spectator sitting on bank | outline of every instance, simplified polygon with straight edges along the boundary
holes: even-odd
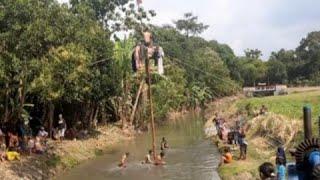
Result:
[[[34,145],[35,149],[35,153],[38,154],[42,154],[46,151],[45,150],[41,143],[40,139],[41,138],[37,136],[35,140],[35,147]]]
[[[268,112],[268,108],[264,105],[262,105],[262,107],[260,109],[260,115],[264,115]]]
[[[44,130],[46,129],[43,127],[41,127],[39,131],[37,136],[40,137],[41,142],[45,144],[47,144],[47,142],[48,132]]]
[[[18,151],[19,149],[19,139],[17,135],[15,135],[11,132],[9,132],[8,135],[9,141],[9,145],[8,147],[9,151]]]
[[[4,161],[6,158],[6,146],[4,141],[2,142],[0,142],[0,161]]]
[[[28,150],[29,156],[34,150],[35,152],[35,142],[33,138],[32,137],[28,137]]]
[[[263,164],[259,166],[259,173],[261,180],[276,180],[276,176],[275,171],[273,164],[269,163],[270,162],[267,162],[263,163]]]
[[[48,132],[45,131],[44,127],[41,127],[38,133],[38,136],[41,138],[46,139],[48,136]]]
[[[232,162],[233,158],[233,154],[232,156],[231,151],[229,147],[226,147],[224,150],[224,154],[222,155],[220,165],[224,164],[228,164]]]

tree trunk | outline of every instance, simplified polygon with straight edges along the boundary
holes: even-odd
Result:
[[[6,87],[5,94],[6,95],[5,100],[5,111],[4,118],[4,122],[7,122],[8,121],[9,113],[9,83],[6,83],[5,86]]]
[[[106,111],[104,106],[102,106],[101,109],[101,122],[100,123],[104,125],[107,123],[107,116]]]
[[[23,107],[25,99],[24,86],[23,81],[21,78],[19,81],[19,91],[18,89],[19,93],[19,99],[20,103],[18,111],[18,117],[20,121],[22,117],[22,115],[21,117],[22,113]]]
[[[50,139],[52,136],[53,121],[54,119],[54,111],[55,107],[53,103],[53,102],[50,101],[49,104],[49,133],[50,131],[49,135],[50,133]]]
[[[93,128],[96,129],[97,127],[98,118],[99,110],[99,105],[96,105],[95,116],[94,114],[93,124]]]

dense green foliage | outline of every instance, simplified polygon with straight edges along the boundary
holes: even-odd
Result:
[[[0,1],[0,84],[3,89],[0,93],[0,100],[1,122],[8,122],[13,123],[33,117],[31,124],[41,124],[49,128],[53,127],[58,114],[63,112],[69,128],[80,121],[84,128],[93,127],[98,122],[125,120],[129,119],[139,84],[140,75],[133,74],[131,70],[131,55],[133,47],[140,40],[133,37],[141,37],[140,33],[155,12],[151,11],[146,12],[143,8],[137,8],[134,0],[100,0],[96,1],[78,0],[71,0],[69,5],[65,4],[60,4],[55,0],[22,0],[18,1]],[[237,86],[230,78],[228,69],[224,62],[233,59],[222,53],[227,52],[234,56],[232,50],[221,46],[216,42],[212,43],[195,36],[205,30],[207,26],[197,22],[197,17],[189,13],[184,20],[178,20],[176,28],[154,27],[154,31],[158,44],[163,47],[167,56],[165,60],[165,77],[153,74],[153,96],[155,103],[156,118],[163,118],[170,110],[178,110],[184,107],[195,107],[215,98],[233,93],[237,90]],[[127,31],[134,30],[134,35],[121,41],[115,36],[117,31]],[[145,111],[146,106],[141,108]]]
[[[156,119],[162,119],[169,111],[200,106],[204,107],[206,102],[225,96],[236,93],[242,85],[252,85],[258,82],[267,81],[271,83],[297,83],[306,82],[316,84],[320,82],[320,32],[310,33],[307,38],[302,40],[300,46],[295,50],[288,51],[284,50],[272,54],[269,61],[265,62],[260,59],[262,53],[258,50],[245,50],[246,57],[236,57],[233,51],[228,45],[206,40],[197,36],[209,27],[198,21],[197,17],[187,12],[183,19],[174,21],[175,27],[167,26],[159,27],[147,24],[151,17],[155,16],[155,11],[146,11],[141,7],[137,7],[134,0],[98,0],[94,1],[84,0],[71,0],[69,4],[60,4],[55,0],[20,0],[18,1],[0,1],[0,85],[2,89],[0,93],[0,102],[1,122],[9,122],[14,123],[21,120],[27,120],[31,115],[37,123],[50,128],[54,126],[57,115],[62,112],[70,128],[77,122],[82,122],[82,127],[94,127],[97,122],[116,121],[128,121],[130,116],[141,77],[131,71],[131,55],[134,45],[141,40],[141,30],[148,26],[153,32],[155,44],[163,47],[166,55],[164,60],[165,68],[165,76],[153,74],[152,86]],[[132,33],[126,38],[121,40],[116,36],[117,32],[128,32]]]

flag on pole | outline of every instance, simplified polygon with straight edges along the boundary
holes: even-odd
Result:
[[[142,0],[136,0],[136,1],[138,5],[142,4]]]

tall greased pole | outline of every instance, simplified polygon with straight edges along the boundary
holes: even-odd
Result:
[[[143,50],[144,52],[145,60],[145,64],[146,76],[148,87],[148,95],[150,110],[151,125],[152,131],[152,143],[153,155],[154,161],[156,158],[156,152],[155,135],[155,131],[154,114],[153,110],[152,93],[151,86],[150,67],[150,61],[149,56],[148,47],[152,46],[152,43],[150,37],[151,37],[151,33],[150,32],[146,32],[144,33],[144,37],[145,45]]]

